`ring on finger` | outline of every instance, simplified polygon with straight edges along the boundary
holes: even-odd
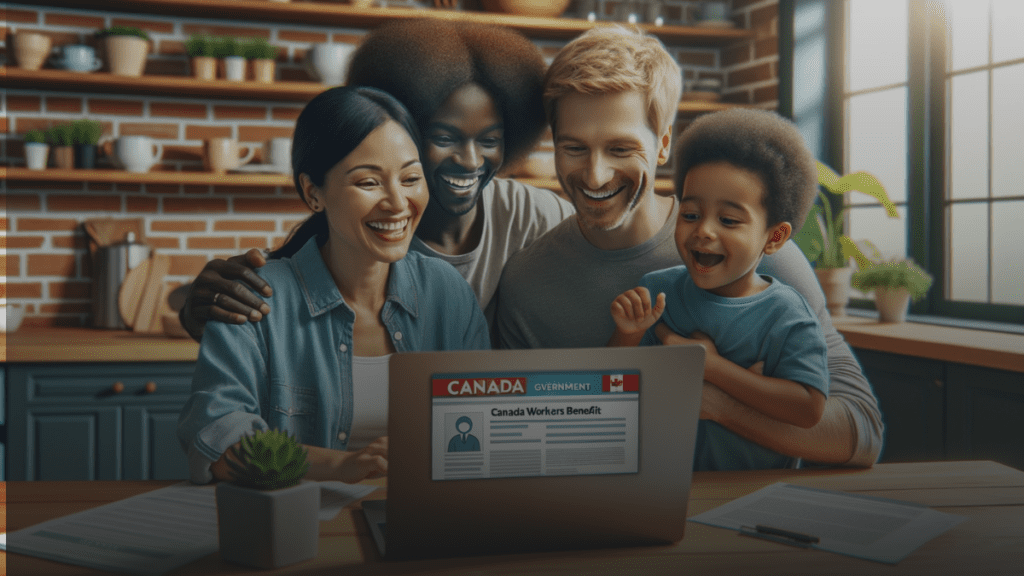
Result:
[[[219,298],[221,297],[221,293],[215,293],[215,294],[213,298],[213,304],[219,306]]]

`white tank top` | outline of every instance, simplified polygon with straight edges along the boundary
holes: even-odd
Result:
[[[361,449],[377,438],[387,435],[389,372],[388,362],[390,355],[374,357],[353,356],[352,361],[353,395],[353,409],[352,422],[347,449],[351,451]]]

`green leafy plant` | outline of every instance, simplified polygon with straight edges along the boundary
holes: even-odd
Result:
[[[277,56],[278,48],[262,38],[252,38],[245,42],[243,47],[244,55],[247,59],[256,60],[262,59],[269,60],[274,60]]]
[[[95,35],[97,38],[101,38],[113,36],[133,36],[148,40],[149,40],[148,34],[140,28],[127,26],[114,26],[98,31]]]
[[[852,279],[852,287],[865,292],[878,288],[906,289],[910,295],[912,300],[916,302],[925,296],[932,284],[933,280],[932,276],[911,259],[907,258],[878,263],[870,263],[853,274]]]
[[[192,35],[185,43],[185,47],[187,54],[191,57],[214,57],[215,53],[216,43],[214,39],[207,35]]]
[[[72,123],[72,139],[74,144],[91,145],[97,145],[103,130],[101,123],[97,121],[82,119]]]
[[[74,126],[70,123],[62,123],[52,126],[48,131],[48,138],[53,145],[58,146],[71,146],[74,142]]]
[[[46,134],[43,130],[30,130],[24,134],[23,138],[26,143],[46,143],[47,139]]]
[[[855,259],[859,269],[871,264],[871,259],[865,255],[852,239],[842,233],[843,215],[848,208],[844,207],[834,214],[828,197],[819,189],[820,205],[814,204],[802,228],[794,237],[794,241],[801,249],[810,262],[814,263],[817,268],[844,268],[851,257]],[[899,216],[895,206],[888,196],[882,184],[873,176],[865,172],[856,172],[841,177],[825,164],[817,162],[819,186],[831,194],[840,196],[855,191],[871,196],[880,202],[891,219]]]
[[[232,37],[221,37],[215,39],[213,51],[215,56],[221,58],[233,56],[245,57],[245,48],[241,42],[236,38]]]
[[[232,482],[241,486],[262,490],[272,490],[297,485],[308,471],[307,450],[299,444],[295,438],[286,432],[275,429],[267,431],[258,431],[242,439],[238,447],[232,447],[231,451],[237,462],[227,458],[231,470]]]

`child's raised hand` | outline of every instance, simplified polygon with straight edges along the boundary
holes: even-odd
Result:
[[[629,335],[642,334],[659,320],[665,308],[665,293],[659,293],[653,308],[651,301],[650,294],[646,287],[636,287],[623,293],[616,298],[611,305],[610,310],[618,332],[623,335]]]

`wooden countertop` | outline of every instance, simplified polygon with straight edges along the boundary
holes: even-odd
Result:
[[[163,335],[141,334],[129,331],[82,328],[46,328],[25,327],[14,333],[0,335],[0,362],[136,362],[195,361],[198,356],[199,344],[191,339],[171,338]]]
[[[899,323],[881,323],[871,318],[845,316],[833,318],[833,324],[846,339],[852,347],[938,360],[1019,372],[1024,372],[1024,335],[909,322]]]

